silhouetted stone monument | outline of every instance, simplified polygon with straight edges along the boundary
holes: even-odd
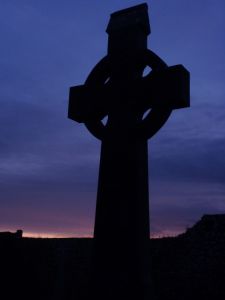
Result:
[[[68,117],[76,121],[84,123],[90,132],[102,141],[94,235],[94,258],[93,293],[100,299],[153,299],[154,297],[151,291],[151,279],[149,257],[150,252],[148,248],[150,235],[149,224],[148,164],[148,157],[147,140],[153,136],[166,122],[173,109],[189,107],[189,72],[181,65],[168,67],[165,62],[154,53],[147,49],[147,37],[150,33],[150,28],[147,9],[147,3],[112,13],[106,32],[109,34],[108,53],[92,70],[84,85],[71,87],[70,92]],[[143,78],[143,71],[147,65],[153,70]],[[108,115],[108,119],[105,126],[101,120]],[[144,118],[145,111],[152,109]]]

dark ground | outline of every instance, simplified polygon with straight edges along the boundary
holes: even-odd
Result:
[[[92,239],[40,239],[7,237],[0,235],[0,261],[1,287],[0,294],[5,296],[0,296],[3,300],[12,299],[67,300],[84,299],[88,288],[88,271],[92,247]],[[158,295],[158,300],[188,300],[192,299],[205,300],[209,299],[224,300],[225,296],[225,215],[212,215],[204,217],[184,234],[174,238],[153,239],[150,241],[154,284]]]

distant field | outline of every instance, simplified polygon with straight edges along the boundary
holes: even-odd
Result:
[[[53,239],[19,238],[10,238],[0,237],[1,290],[8,295],[3,300],[12,299],[68,300],[84,299],[88,288],[88,274],[92,250],[92,239]],[[176,300],[205,299],[225,300],[225,227],[224,218],[204,218],[183,235],[173,238],[151,239],[151,246],[152,270],[153,279],[159,300],[163,300],[167,299]]]

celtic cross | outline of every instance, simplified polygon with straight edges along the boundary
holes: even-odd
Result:
[[[101,300],[110,291],[111,298],[120,297],[127,299],[144,299],[149,296],[150,277],[149,256],[149,239],[150,235],[149,224],[148,166],[148,149],[147,142],[165,123],[174,109],[189,107],[189,72],[181,65],[168,67],[166,63],[152,51],[147,49],[147,37],[150,33],[150,28],[147,9],[147,4],[142,4],[112,14],[106,31],[109,35],[108,46],[108,53],[94,68],[89,75],[84,85],[76,86],[70,88],[68,117],[71,119],[85,124],[88,130],[101,141],[101,152],[94,234],[94,284],[96,292]],[[152,70],[147,76],[143,76],[143,72],[147,65]],[[104,126],[102,121],[107,116],[107,122]],[[109,295],[105,298],[111,299]]]

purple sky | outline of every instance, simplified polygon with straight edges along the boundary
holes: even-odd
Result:
[[[83,83],[93,66],[106,54],[107,42],[106,26],[108,22],[110,13],[142,2],[127,0],[102,1],[70,0],[65,1],[27,0],[1,0],[0,5],[0,106],[0,230],[10,230],[23,229],[26,234],[56,236],[90,236],[93,231],[100,146],[100,142],[89,133],[84,126],[67,119],[68,93],[69,87]],[[191,108],[174,111],[166,125],[149,143],[150,204],[151,208],[151,230],[153,235],[173,234],[184,230],[206,213],[225,213],[225,41],[224,37],[225,23],[225,0],[153,0],[148,2],[152,33],[149,38],[149,47],[170,65],[182,64],[191,72]]]

